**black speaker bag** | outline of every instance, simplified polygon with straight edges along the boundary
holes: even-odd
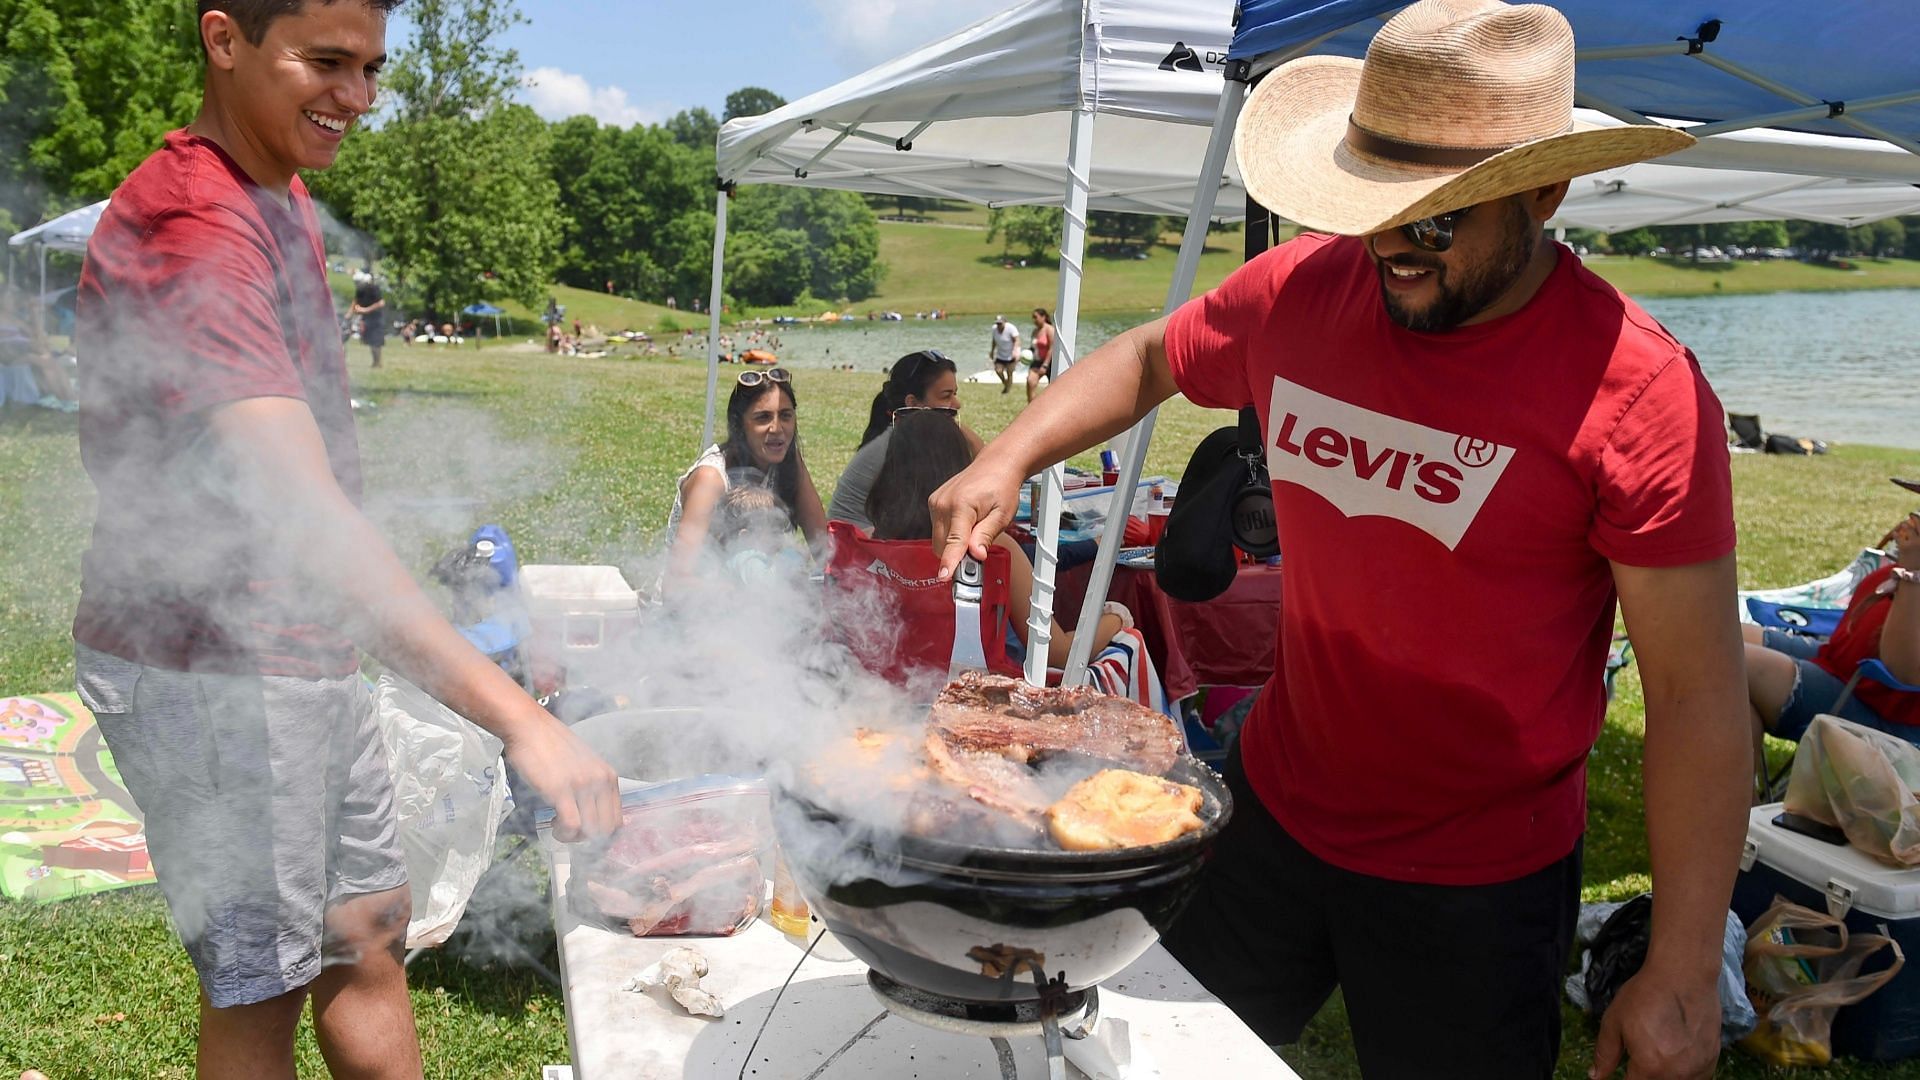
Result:
[[[1238,567],[1236,545],[1259,558],[1276,553],[1271,496],[1256,418],[1250,409],[1243,411],[1241,424],[1215,430],[1196,448],[1182,476],[1176,501],[1155,552],[1156,577],[1161,589],[1174,598],[1191,602],[1207,601],[1221,594],[1233,583]]]

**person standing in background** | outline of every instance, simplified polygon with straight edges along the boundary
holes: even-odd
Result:
[[[1033,357],[1030,363],[1026,383],[1027,400],[1030,404],[1038,391],[1040,379],[1045,378],[1051,380],[1051,357],[1055,342],[1055,332],[1049,312],[1043,308],[1035,308],[1031,313],[1034,325],[1033,348]]]
[[[370,351],[372,358],[371,368],[381,368],[386,324],[386,304],[382,291],[369,268],[355,275],[355,295],[351,310],[352,314],[361,317],[361,339]]]
[[[1002,384],[1002,394],[1010,392],[1013,371],[1018,353],[1019,333],[1003,316],[996,315],[991,331],[989,356],[994,372]]]

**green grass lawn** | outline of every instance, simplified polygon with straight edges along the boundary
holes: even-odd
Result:
[[[700,365],[683,361],[561,358],[502,350],[389,350],[387,368],[374,374],[354,348],[355,393],[379,405],[360,419],[371,505],[393,524],[403,556],[422,570],[474,520],[499,520],[514,536],[523,561],[627,561],[658,534],[671,502],[673,479],[696,453],[705,383]],[[0,904],[0,1074],[37,1067],[54,1079],[190,1076],[195,1012],[193,978],[152,889],[47,905]],[[76,456],[73,417],[29,409],[0,415],[0,517],[11,525],[8,559],[0,560],[0,695],[64,689],[73,675],[68,634],[92,497]],[[1881,533],[1912,500],[1884,482],[1889,473],[1920,471],[1920,454],[1849,445],[1821,458],[1738,457],[1734,461],[1743,586],[1786,584],[1828,573]],[[431,1077],[534,1077],[540,1064],[567,1059],[561,1001],[527,969],[444,954],[429,957],[409,972]],[[1629,668],[1592,759],[1586,892],[1591,899],[1624,897],[1646,886],[1638,762],[1643,720],[1638,683]],[[826,496],[864,425],[873,375],[808,371],[799,373],[803,447]],[[1336,1002],[1284,1056],[1308,1079],[1357,1076]],[[1178,403],[1166,410],[1149,470],[1176,474],[1196,440],[1227,417]],[[967,389],[966,419],[988,437],[1010,422],[1023,397]],[[479,499],[474,514],[422,523],[407,502],[437,495]],[[1583,1023],[1571,1016],[1561,1076],[1583,1076],[1591,1048]],[[1828,1076],[1920,1078],[1920,1064],[1884,1069],[1841,1063]],[[1729,1056],[1720,1075],[1752,1079],[1773,1074],[1743,1058]],[[309,1033],[299,1049],[303,1074],[324,1072]],[[1431,972],[1434,992],[1471,992]],[[532,919],[536,952],[553,948]]]

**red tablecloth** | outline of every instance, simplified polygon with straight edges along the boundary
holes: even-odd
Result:
[[[1142,632],[1169,699],[1185,698],[1203,685],[1257,686],[1267,681],[1273,670],[1276,632],[1281,604],[1281,569],[1257,564],[1243,565],[1233,585],[1218,598],[1198,604],[1173,599],[1160,590],[1152,572],[1117,566],[1107,596],[1129,608]],[[1075,625],[1091,574],[1091,563],[1062,572],[1056,586],[1056,618],[1065,629]]]

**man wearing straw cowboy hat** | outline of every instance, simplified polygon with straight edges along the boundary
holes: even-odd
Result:
[[[1617,602],[1633,637],[1645,688],[1645,807],[1656,900],[1647,962],[1605,1012],[1590,1073],[1648,1078],[1707,1076],[1719,1050],[1716,973],[1752,774],[1734,596],[1734,533],[1721,410],[1687,348],[1543,233],[1574,176],[1669,154],[1692,139],[1656,125],[1592,129],[1573,123],[1574,43],[1568,22],[1550,7],[1481,0],[1420,0],[1381,28],[1364,61],[1310,56],[1279,67],[1254,92],[1237,129],[1237,158],[1251,196],[1314,231],[1253,259],[1213,292],[1092,352],[932,499],[945,565],[983,547],[1010,519],[1026,475],[1122,431],[1176,391],[1209,408],[1255,407],[1263,424],[1286,576],[1275,668],[1226,767],[1237,805],[1198,895],[1167,944],[1199,978],[1272,1042],[1293,1041],[1337,985],[1343,992],[1359,1062],[1368,1077],[1543,1077],[1552,1074],[1561,1036],[1557,1001],[1580,894],[1586,758],[1602,726],[1604,664]]]

